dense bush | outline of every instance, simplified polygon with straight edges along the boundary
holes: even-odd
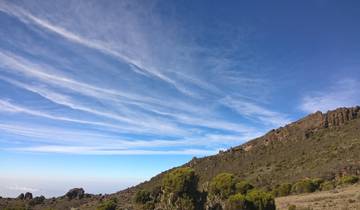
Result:
[[[354,184],[358,182],[359,181],[359,177],[355,176],[347,175],[348,176],[344,176],[340,178],[339,183],[342,184]]]
[[[235,189],[236,181],[235,177],[233,174],[227,173],[221,173],[214,177],[210,183],[209,190],[211,194],[220,196],[222,199],[226,199],[227,198],[231,195],[235,193],[236,187]]]
[[[325,182],[325,180],[320,178],[314,178],[316,179],[312,179],[312,181],[316,189],[320,189],[321,184],[324,182]]]
[[[290,205],[288,208],[288,210],[296,210],[296,205]]]
[[[335,188],[336,186],[334,182],[335,181],[326,181],[322,183],[321,182],[320,189],[323,190],[331,190]]]
[[[31,201],[30,199],[29,205],[32,206],[38,205],[44,203],[45,199],[45,197],[43,196],[37,196],[39,197],[34,197]]]
[[[250,202],[247,200],[245,195],[239,193],[234,195],[233,195],[228,198],[226,205],[226,209],[229,210],[250,210],[251,206],[252,206]]]
[[[149,192],[145,190],[140,190],[136,192],[134,199],[135,203],[141,204],[145,204],[146,203],[149,201],[151,201],[151,196],[150,192]]]
[[[177,210],[195,210],[195,207],[193,199],[187,196],[183,196],[185,197],[178,198],[175,203],[176,209]]]
[[[97,208],[97,210],[116,210],[117,204],[117,203],[116,199],[110,199],[106,201],[101,203]]]
[[[155,209],[155,203],[152,201],[150,201],[142,205],[141,209],[144,210],[151,210]]]
[[[236,187],[236,192],[238,193],[245,194],[250,190],[254,188],[253,185],[252,186],[249,182],[245,181],[241,181],[237,183],[236,182],[235,189]]]
[[[167,193],[173,193],[179,196],[184,195],[182,194],[192,195],[196,192],[197,184],[197,179],[195,175],[195,173],[193,169],[188,167],[182,167],[184,168],[179,168],[172,171],[166,174],[163,180],[163,190]]]
[[[275,201],[271,193],[265,192],[261,190],[253,189],[246,195],[246,199],[253,204],[253,209],[260,210],[274,210],[276,209],[275,205]]]
[[[295,193],[308,193],[313,192],[317,190],[317,184],[312,181],[314,180],[308,179],[304,179],[306,180],[301,180],[297,182],[292,186],[292,190],[291,191]]]
[[[285,196],[290,195],[292,187],[292,185],[288,183],[284,184],[283,184],[275,188],[273,191],[274,196],[278,197],[279,196]]]

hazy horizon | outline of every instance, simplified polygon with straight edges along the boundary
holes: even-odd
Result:
[[[27,191],[48,197],[62,195],[71,187],[82,187],[89,193],[111,193],[146,180],[163,171],[185,163],[193,158],[215,154],[219,151],[245,142],[315,111],[325,111],[344,106],[360,105],[360,30],[358,26],[360,2],[356,1],[240,1],[207,1],[123,0],[87,1],[65,0],[44,1],[38,0],[0,0],[0,196],[14,196]]]

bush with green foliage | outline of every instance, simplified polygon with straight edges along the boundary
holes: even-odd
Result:
[[[235,188],[237,193],[245,194],[249,191],[255,187],[252,185],[247,181],[241,181],[237,183],[236,182]]]
[[[37,196],[39,197],[34,197],[31,201],[30,199],[29,205],[32,206],[38,205],[44,203],[45,199],[45,197],[43,196]]]
[[[155,203],[152,201],[150,201],[146,203],[141,206],[141,209],[144,210],[151,210],[155,209]]]
[[[318,188],[317,189],[317,184],[312,181],[314,180],[309,179],[305,179],[297,182],[292,186],[292,190],[291,191],[295,193],[308,193],[316,191]]]
[[[339,181],[339,184],[354,184],[358,182],[359,181],[359,177],[350,175],[346,175],[346,176],[341,177]]]
[[[199,195],[197,188],[198,179],[193,169],[189,167],[182,167],[171,171],[164,175],[162,188],[164,193],[162,195],[162,199],[169,201],[164,203],[163,209],[176,210],[193,210],[197,204],[197,199]]]
[[[211,180],[209,187],[209,193],[211,194],[220,196],[222,199],[226,199],[227,198],[231,195],[235,193],[236,189],[235,184],[236,186],[236,180],[234,175],[229,173],[220,173]]]
[[[312,178],[312,182],[314,183],[316,189],[320,189],[321,184],[324,182],[325,182],[325,180],[321,178],[314,178],[313,180]]]
[[[177,210],[195,210],[194,200],[191,198],[187,196],[183,196],[185,197],[178,198],[175,203],[176,209]]]
[[[252,203],[253,207],[252,209],[261,210],[274,210],[276,209],[275,205],[275,201],[273,196],[269,193],[261,190],[256,189],[252,189],[246,196],[246,199],[250,202]]]
[[[296,208],[297,210],[296,205],[290,205],[288,208],[288,210],[296,210]]]
[[[227,201],[226,205],[226,209],[229,210],[250,210],[252,206],[250,202],[246,199],[246,196],[240,193],[236,193],[238,194],[232,195],[230,196]]]
[[[184,168],[179,168],[167,173],[163,179],[163,190],[167,193],[173,193],[179,196],[184,195],[182,194],[192,195],[196,192],[197,188],[197,178],[193,169],[189,167],[182,167]]]
[[[292,185],[288,183],[286,183],[281,185],[280,185],[276,187],[273,191],[273,195],[277,197],[282,196],[287,196],[291,194]]]
[[[336,186],[334,181],[324,181],[322,184],[321,182],[320,189],[324,191],[325,189],[325,191],[327,190],[331,190],[335,188]]]
[[[109,200],[102,202],[97,208],[97,210],[116,210],[117,204],[117,200],[115,199],[109,199]]]
[[[152,200],[151,197],[151,193],[145,190],[140,190],[136,192],[134,199],[135,203],[142,204],[148,203],[147,202]]]

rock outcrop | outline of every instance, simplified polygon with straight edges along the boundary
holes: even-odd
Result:
[[[22,193],[16,198],[22,200],[26,197],[25,196],[24,193]]]
[[[32,193],[28,192],[26,192],[24,196],[25,201],[26,200],[30,200],[34,198],[33,197]]]
[[[65,195],[68,199],[72,200],[73,199],[82,199],[84,197],[85,193],[84,189],[82,188],[76,188],[69,190]]]
[[[282,141],[287,140],[290,135],[295,136],[293,135],[297,133],[302,135],[301,137],[305,139],[309,137],[312,133],[320,129],[327,128],[331,128],[344,125],[349,121],[354,120],[360,117],[360,106],[349,108],[339,108],[335,110],[329,111],[327,113],[323,113],[319,111],[309,115],[295,122],[279,128],[277,129],[273,129],[260,139],[256,139],[245,144],[239,147],[244,150],[248,151],[258,145],[266,145],[273,141]]]

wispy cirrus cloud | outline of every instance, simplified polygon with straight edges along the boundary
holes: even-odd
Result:
[[[262,99],[266,78],[250,73],[235,71],[243,60],[237,61],[229,58],[229,48],[216,48],[216,52],[192,39],[175,20],[166,20],[151,12],[143,5],[131,1],[117,2],[114,6],[116,10],[103,13],[101,6],[95,6],[96,2],[85,3],[80,1],[75,7],[63,9],[66,2],[56,1],[53,5],[41,4],[41,7],[33,7],[33,4],[4,1],[0,5],[0,12],[7,18],[18,23],[25,30],[21,34],[15,31],[13,39],[7,39],[8,45],[0,45],[0,84],[8,90],[1,94],[0,103],[0,114],[18,119],[33,119],[40,127],[28,129],[3,122],[2,129],[8,133],[31,137],[31,142],[37,146],[28,145],[24,139],[20,140],[25,146],[15,145],[18,150],[28,147],[37,152],[65,152],[64,142],[72,153],[85,154],[188,154],[197,152],[202,155],[209,151],[217,151],[219,147],[226,147],[238,144],[262,134],[267,127],[281,125],[288,120],[286,115],[271,110],[251,100],[255,95]],[[47,129],[56,133],[64,133],[65,141],[51,136]],[[47,128],[46,123],[60,126],[63,130]],[[243,122],[237,118],[249,118],[251,123]],[[234,117],[226,117],[229,110]],[[22,93],[20,97],[11,91]],[[239,100],[239,96],[250,100]],[[231,46],[237,45],[231,40]],[[22,96],[26,96],[26,100],[21,100]],[[22,41],[25,36],[29,40]]]
[[[329,85],[326,89],[308,93],[307,95],[303,96],[300,107],[301,110],[308,113],[319,111],[325,112],[331,110],[335,109],[339,107],[347,107],[358,106],[360,103],[360,94],[358,90],[360,89],[360,82],[354,79],[344,78],[346,79],[341,79]]]
[[[264,124],[274,126],[282,126],[286,124],[291,122],[290,118],[283,114],[278,112],[272,111],[268,109],[249,101],[242,99],[236,99],[229,97],[225,97],[221,102],[221,103],[230,108],[234,110],[240,114],[250,119],[259,121]]]

